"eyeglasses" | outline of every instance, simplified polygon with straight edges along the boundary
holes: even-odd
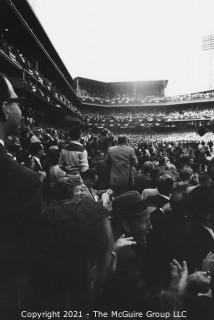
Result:
[[[18,97],[14,98],[10,98],[6,100],[8,103],[11,103],[15,102],[20,103],[24,101],[25,99],[25,97]]]
[[[15,98],[9,98],[6,100],[4,100],[8,103],[17,103],[20,108],[23,104],[24,99],[25,101],[25,97],[17,97]]]

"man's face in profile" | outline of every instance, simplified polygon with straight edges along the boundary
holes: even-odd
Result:
[[[15,133],[17,132],[18,127],[19,127],[22,115],[21,111],[19,107],[19,102],[14,99],[18,98],[18,97],[13,88],[11,83],[10,82],[7,78],[5,78],[8,88],[9,98],[7,102],[6,100],[7,112],[7,119],[10,132]]]
[[[151,213],[149,209],[150,208],[148,208],[143,211],[143,214],[134,218],[133,219],[130,223],[130,235],[134,237],[135,241],[139,244],[144,244],[146,239],[146,238],[152,229],[152,226],[150,218],[151,218]]]

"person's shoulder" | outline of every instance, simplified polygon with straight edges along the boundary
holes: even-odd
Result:
[[[147,181],[151,181],[152,180],[150,176],[148,176],[141,172],[138,172],[136,175],[136,180],[137,178]]]
[[[1,175],[3,179],[3,176],[8,177],[12,177],[15,182],[16,180],[16,186],[21,185],[22,187],[29,186],[29,183],[35,184],[33,183],[39,183],[39,179],[36,173],[32,170],[21,164],[9,157],[4,159],[4,166],[2,166]],[[6,168],[9,170],[4,170],[4,168]],[[0,160],[0,164],[1,166],[1,162]]]
[[[118,146],[111,146],[110,148],[109,146],[108,152],[110,152],[118,149]]]
[[[120,248],[120,249],[118,253],[118,259],[120,262],[121,263],[125,263],[130,262],[136,259],[136,255],[132,247],[131,246],[128,246],[124,247]]]
[[[130,145],[126,145],[126,149],[127,148],[130,150],[134,150],[134,148]]]
[[[144,197],[147,197],[154,196],[158,194],[158,192],[157,188],[147,188],[145,189],[144,189],[142,194],[144,199],[146,198]]]
[[[21,175],[24,175],[22,176],[27,178],[26,179],[37,182],[39,180],[38,176],[34,171],[30,169],[25,166],[18,163],[16,163],[16,170],[20,172]]]
[[[135,151],[133,147],[128,145],[126,146],[126,150],[130,152],[131,154],[135,153]]]
[[[85,150],[82,144],[77,141],[71,141],[64,149],[64,151],[65,153],[69,151],[74,152],[83,152]]]

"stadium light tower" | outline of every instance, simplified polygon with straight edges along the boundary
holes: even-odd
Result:
[[[209,51],[209,88],[210,90],[213,89],[214,85],[214,49],[214,33],[212,34],[204,35],[202,38],[202,49],[205,51]]]

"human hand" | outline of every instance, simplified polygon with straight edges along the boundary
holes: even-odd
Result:
[[[186,261],[183,261],[181,265],[176,259],[173,259],[171,263],[170,262],[171,270],[171,275],[170,290],[171,290],[175,293],[181,296],[185,293],[188,285],[188,270]]]
[[[209,252],[205,258],[203,259],[202,264],[202,271],[209,271],[212,277],[214,274],[214,254],[213,252]]]
[[[45,179],[47,175],[45,171],[38,171],[39,178],[42,183]]]
[[[211,280],[210,272],[200,271],[198,271],[188,276],[188,286],[189,290],[193,291],[196,293],[205,293],[209,290],[210,286]]]
[[[117,253],[120,249],[127,246],[131,246],[136,245],[136,241],[133,240],[133,237],[125,237],[125,234],[123,234],[115,243],[114,247],[114,251]]]
[[[106,194],[109,196],[110,196],[114,193],[112,189],[107,189],[105,193]]]
[[[110,212],[111,210],[112,212],[112,204],[111,197],[110,197],[113,193],[114,192],[110,189],[109,189],[104,193],[103,193],[101,197],[103,206]]]

